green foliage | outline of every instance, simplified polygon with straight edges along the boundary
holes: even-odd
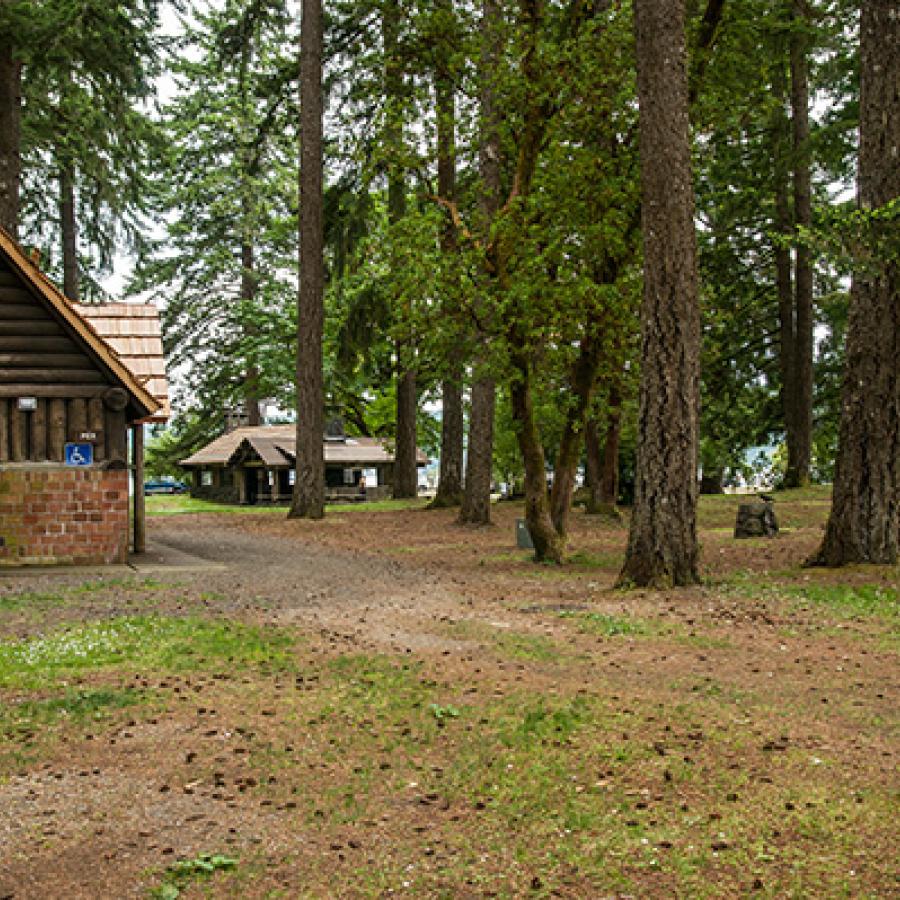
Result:
[[[60,272],[61,250],[57,226],[60,180],[64,172],[72,179],[76,207],[80,278],[84,296],[102,297],[96,278],[111,271],[115,255],[127,247],[135,249],[141,241],[150,157],[159,137],[145,109],[161,66],[157,32],[159,0],[133,0],[112,4],[99,0],[83,0],[75,6],[66,0],[37,3],[16,0],[2,5],[6,14],[14,17],[17,51],[24,61],[22,135],[22,236],[43,248],[44,266],[56,275]]]
[[[234,870],[238,864],[238,859],[222,854],[199,853],[195,858],[180,860],[169,866],[166,870],[163,883],[154,889],[151,895],[158,900],[175,900],[181,895],[183,890],[193,881],[207,879],[217,872]]]
[[[296,333],[295,274],[297,144],[292,19],[280,3],[250,5],[230,1],[221,8],[195,9],[182,40],[185,52],[174,59],[171,73],[178,90],[164,108],[162,124],[166,142],[159,156],[151,201],[165,235],[147,244],[129,290],[148,294],[162,303],[164,339],[170,368],[190,363],[184,387],[192,397],[191,407],[203,422],[220,422],[224,409],[241,405],[245,400],[272,397],[286,404],[292,399]],[[183,433],[196,427],[196,420],[178,425]]]

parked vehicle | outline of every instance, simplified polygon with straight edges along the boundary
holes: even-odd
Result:
[[[144,491],[145,495],[154,494],[178,494],[187,492],[189,489],[188,485],[170,476],[165,476],[160,478],[146,481],[144,483]]]

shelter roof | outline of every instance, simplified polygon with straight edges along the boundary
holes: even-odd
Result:
[[[13,269],[31,289],[37,293],[98,361],[105,366],[132,396],[138,408],[145,412],[144,420],[156,420],[162,405],[120,357],[116,351],[40,269],[8,232],[0,227],[0,249]]]
[[[191,467],[232,464],[242,447],[249,449],[257,455],[266,466],[273,468],[292,466],[294,462],[296,442],[296,425],[285,425],[240,427],[217,438],[188,458],[181,461],[181,465]],[[394,462],[394,454],[389,444],[384,438],[348,437],[343,441],[327,440],[323,438],[324,457],[326,464],[349,465],[355,464],[369,466]],[[417,449],[417,465],[423,466],[428,464],[428,457],[422,451]]]
[[[160,422],[167,420],[171,414],[169,403],[167,377],[163,349],[159,311],[155,305],[148,303],[121,303],[73,304],[74,308],[92,325],[97,332],[114,350],[140,383],[148,390],[161,405],[160,411],[146,421]]]

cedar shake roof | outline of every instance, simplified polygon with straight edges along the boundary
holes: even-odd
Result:
[[[143,408],[145,415],[139,421],[160,421],[157,417],[162,405],[136,376],[110,345],[51,281],[41,271],[9,233],[0,226],[0,250],[19,277],[41,298],[97,360],[101,362],[128,391],[139,408]]]
[[[114,350],[140,383],[150,392],[161,405],[160,411],[145,421],[164,422],[171,416],[168,395],[168,385],[163,350],[159,312],[155,305],[147,303],[101,303],[97,304],[73,304],[74,308],[92,325],[97,332]]]
[[[257,455],[268,468],[279,468],[293,466],[294,462],[296,441],[296,425],[285,425],[240,427],[219,437],[179,464],[186,467],[223,466],[231,464],[242,449],[248,449]],[[362,437],[348,437],[344,440],[323,440],[325,464],[350,465],[370,466],[394,462],[394,456],[386,439]],[[417,449],[417,466],[428,465],[429,459],[422,451]]]

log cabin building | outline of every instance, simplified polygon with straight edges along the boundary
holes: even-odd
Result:
[[[179,464],[192,472],[191,495],[200,498],[239,504],[267,504],[288,503],[291,499],[296,443],[296,425],[241,426],[225,433]],[[326,499],[333,501],[372,500],[392,497],[394,457],[388,441],[378,438],[346,436],[341,428],[330,426],[324,437]],[[424,468],[430,460],[421,450],[417,450],[417,467]],[[360,484],[368,471],[364,491]]]
[[[140,489],[143,481],[143,427],[146,422],[164,421],[168,414],[161,343],[151,352],[135,354],[155,357],[151,367],[163,380],[139,376],[90,322],[88,316],[71,304],[9,235],[0,228],[0,566],[31,564],[94,564],[125,563],[129,546],[129,427],[131,431],[135,485]],[[134,547],[144,550],[143,490],[134,490]],[[137,318],[156,316],[156,335],[158,339],[158,316],[154,310]]]

